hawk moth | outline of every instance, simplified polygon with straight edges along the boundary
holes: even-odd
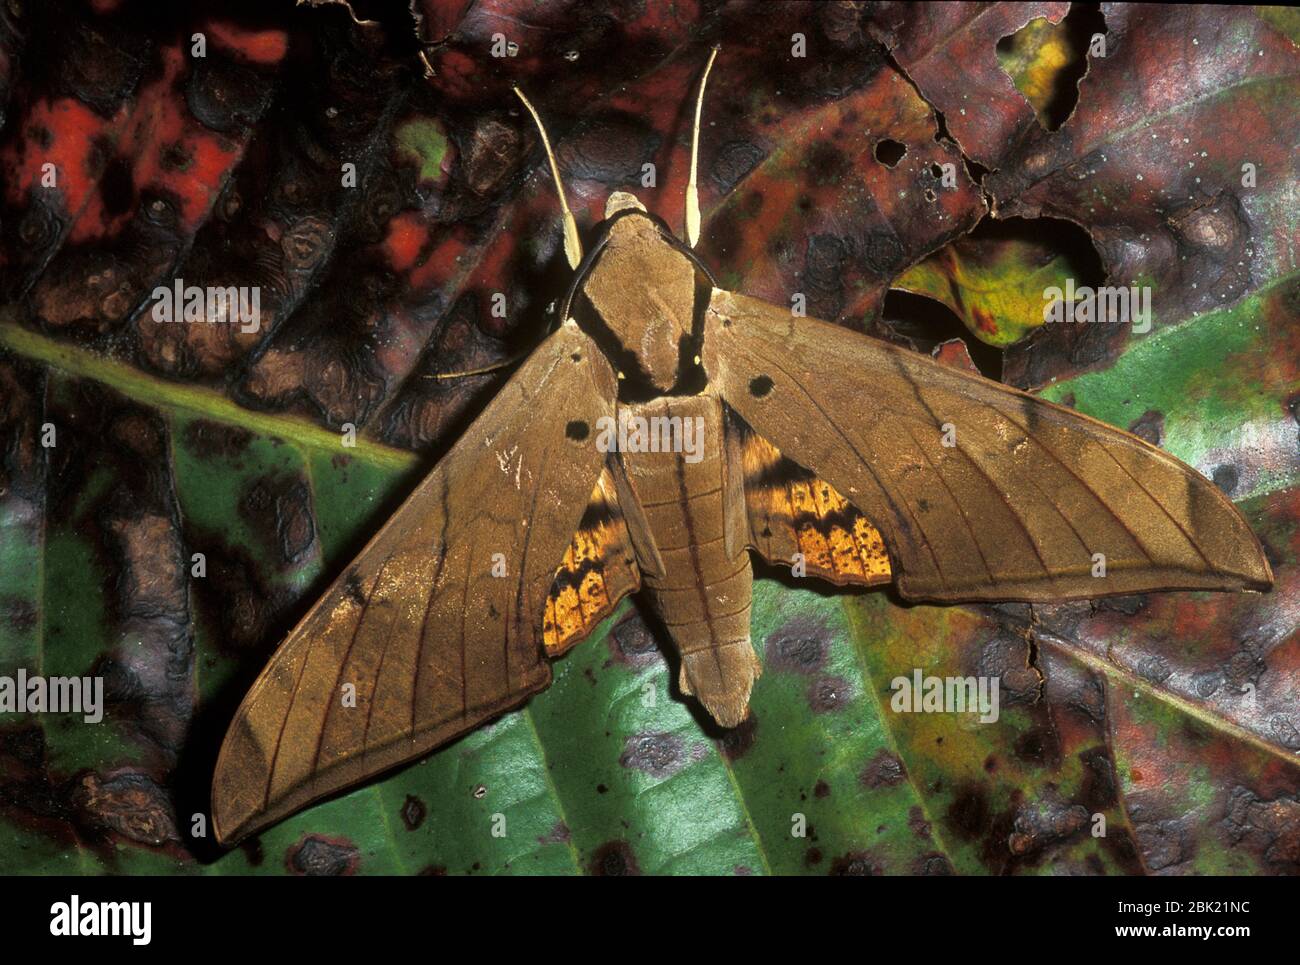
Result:
[[[613,192],[585,256],[541,118],[521,94],[540,131],[564,216],[564,249],[574,276],[553,332],[530,354],[484,411],[285,639],[244,699],[225,737],[213,782],[212,819],[219,841],[231,843],[322,798],[413,759],[526,701],[550,683],[550,659],[579,643],[628,594],[641,591],[679,656],[679,686],[725,728],[742,722],[761,667],[750,642],[751,553],[838,585],[892,585],[902,599],[922,601],[1054,601],[1165,589],[1262,590],[1273,582],[1269,564],[1245,520],[1219,489],[1186,464],[1126,432],[1014,389],[835,325],[720,288],[694,251],[700,228],[696,172],[700,116],[711,56],[696,101],[684,242],[628,192]],[[698,429],[698,453],[648,444],[638,428],[630,445],[610,444],[610,425]],[[356,706],[342,707],[342,685],[355,686]],[[1105,557],[1105,578],[1094,577],[1097,553]]]

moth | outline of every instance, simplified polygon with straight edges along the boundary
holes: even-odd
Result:
[[[549,661],[580,642],[626,595],[640,591],[677,652],[679,686],[725,728],[742,723],[761,667],[750,641],[752,554],[837,585],[892,585],[899,596],[912,601],[1056,601],[1167,589],[1263,590],[1273,582],[1269,565],[1246,521],[1216,486],[1185,464],[1132,435],[1014,389],[835,325],[718,287],[694,250],[701,232],[696,174],[703,93],[716,50],[705,68],[696,103],[683,242],[630,193],[614,192],[585,255],[541,117],[518,90],[539,131],[560,201],[567,259],[575,274],[552,333],[526,359],[480,416],[284,640],[238,709],[221,748],[212,791],[213,825],[220,842],[232,843],[322,798],[418,757],[526,701],[551,681]],[[356,689],[354,707],[340,699],[347,684]]]

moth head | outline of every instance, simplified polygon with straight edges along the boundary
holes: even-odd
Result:
[[[627,210],[634,210],[646,212],[644,204],[631,193],[622,191],[614,191],[609,197],[606,203],[604,216],[607,220],[620,212]]]

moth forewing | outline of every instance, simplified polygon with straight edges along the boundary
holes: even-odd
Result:
[[[715,288],[707,308],[702,358],[710,383],[750,426],[796,462],[830,483],[880,528],[897,568],[897,590],[910,599],[1048,601],[1164,589],[1266,589],[1273,579],[1261,546],[1236,508],[1205,476],[1132,435],[1033,396],[814,318],[792,318],[787,309]],[[1094,555],[1106,557],[1105,576],[1095,576]],[[945,426],[955,427],[954,445],[945,445]]]
[[[213,783],[213,822],[219,840],[228,844],[327,795],[401,764],[517,705],[550,682],[550,671],[543,654],[542,628],[548,594],[606,461],[590,440],[597,420],[614,412],[615,374],[590,337],[568,323],[536,349],[483,412],[281,644],[236,713],[222,747]]]

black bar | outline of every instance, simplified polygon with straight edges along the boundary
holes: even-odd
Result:
[[[647,955],[679,953],[689,919],[718,926],[704,928],[734,956],[748,942],[764,943],[799,934],[799,957],[849,941],[863,950],[888,947],[894,939],[937,953],[960,947],[982,956],[997,949],[1064,948],[1073,953],[1100,947],[1144,951],[1197,945],[1229,953],[1261,938],[1271,946],[1288,940],[1295,916],[1295,888],[1285,878],[899,878],[840,883],[739,881],[702,883],[691,879],[598,884],[589,880],[359,878],[330,882],[267,877],[97,878],[8,878],[0,908],[0,931],[9,947],[48,942],[54,947],[75,942],[88,951],[100,945],[129,954],[153,950],[247,955],[337,953],[350,948],[366,949],[371,958],[428,954],[475,958],[475,946],[490,954],[595,956],[636,949]],[[75,894],[83,916],[88,902],[149,902],[149,944],[137,946],[131,936],[52,936],[55,905],[69,906]]]

